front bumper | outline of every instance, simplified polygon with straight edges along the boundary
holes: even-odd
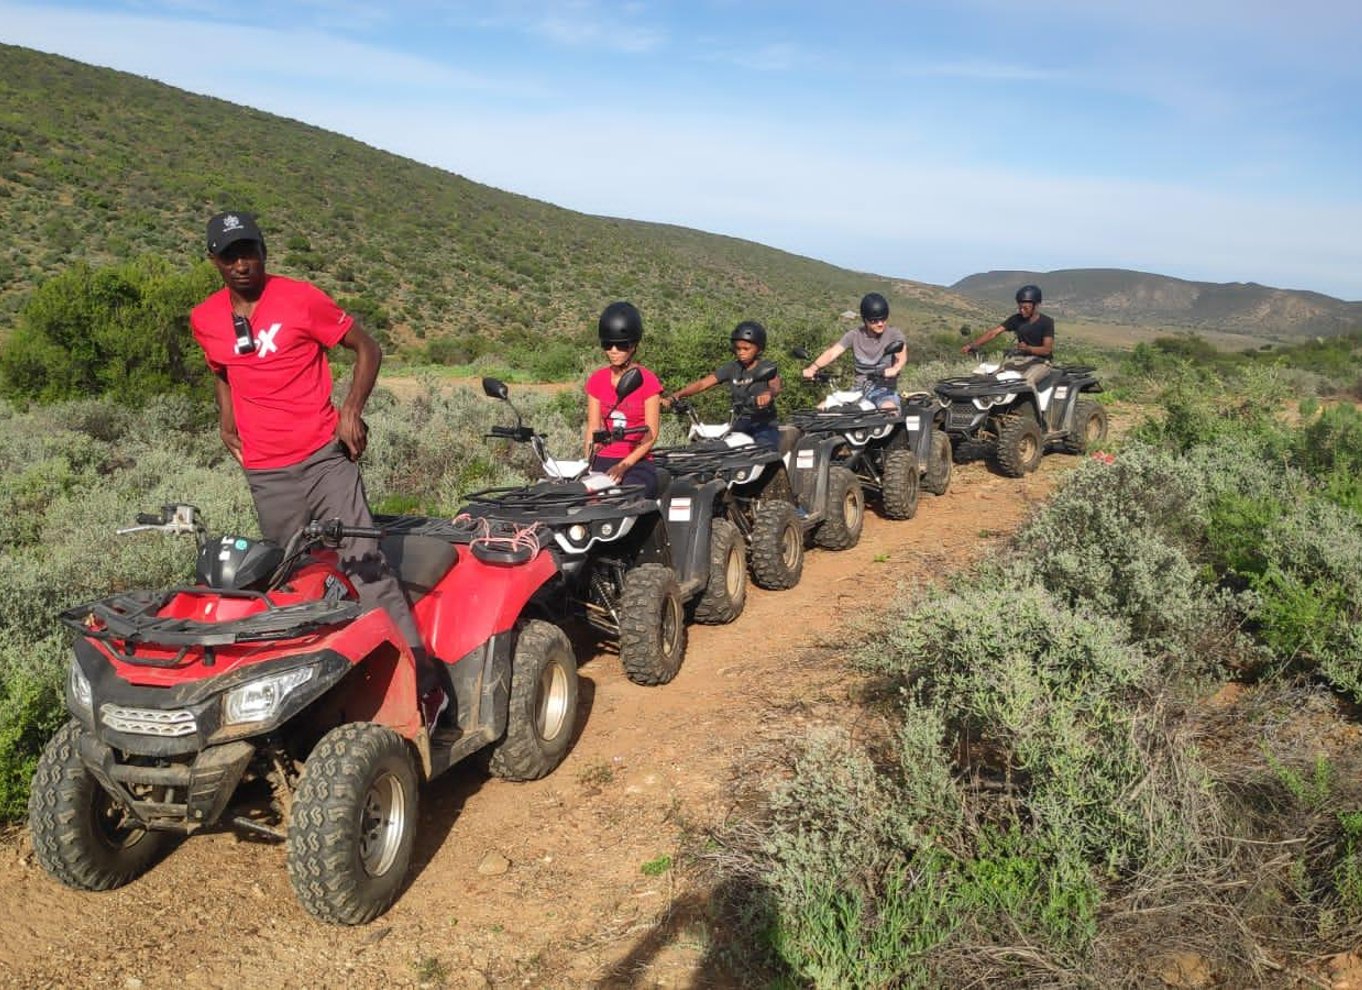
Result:
[[[216,823],[228,804],[257,748],[251,743],[243,740],[203,749],[187,761],[159,761],[160,766],[127,761],[120,753],[87,733],[80,735],[79,752],[83,764],[107,792],[118,800],[142,825],[153,829],[189,832]]]

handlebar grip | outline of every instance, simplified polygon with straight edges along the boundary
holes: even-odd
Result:
[[[137,513],[135,519],[136,523],[140,525],[164,525],[165,521],[163,517],[157,514],[145,513]]]
[[[341,528],[343,537],[362,539],[380,539],[385,536],[385,532],[382,528],[372,527],[345,526]]]

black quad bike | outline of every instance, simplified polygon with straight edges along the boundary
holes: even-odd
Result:
[[[755,443],[750,436],[733,430],[733,423],[747,410],[742,405],[735,406],[727,424],[703,424],[689,400],[674,400],[673,411],[690,419],[690,442],[683,446],[655,449],[654,460],[669,477],[673,494],[682,483],[695,486],[713,500],[708,512],[712,518],[714,563],[733,546],[746,556],[754,581],[761,587],[778,591],[796,586],[803,571],[804,529],[788,473],[780,451]],[[699,620],[704,606],[703,600],[695,610]]]
[[[516,415],[516,426],[493,427],[492,437],[531,444],[549,478],[531,485],[473,492],[461,514],[505,525],[540,528],[549,535],[545,543],[557,566],[557,575],[538,592],[533,604],[558,623],[579,619],[617,643],[625,675],[637,684],[667,684],[678,673],[685,651],[687,607],[698,622],[723,623],[735,620],[746,602],[746,554],[741,540],[735,540],[726,520],[714,516],[713,509],[725,482],[717,478],[675,477],[660,470],[658,498],[647,498],[641,486],[618,484],[605,475],[592,472],[586,462],[557,460],[548,455],[545,438],[526,425],[510,400],[505,383],[484,378],[484,393],[507,403]],[[617,402],[639,387],[642,377],[626,372],[617,386]],[[599,431],[594,441],[600,443],[630,435],[633,430],[616,427]]]
[[[992,363],[982,363],[969,375],[944,379],[933,385],[937,401],[944,415],[944,428],[956,449],[967,443],[986,446],[999,473],[1009,477],[1019,477],[1035,470],[1048,447],[1080,454],[1101,443],[1107,432],[1107,411],[1090,395],[1104,390],[1091,366],[1055,365],[1035,387],[1019,371]]]
[[[198,545],[195,584],[155,591],[124,592],[66,610],[59,618],[75,635],[65,697],[71,718],[43,749],[32,781],[29,822],[36,858],[46,871],[68,886],[95,892],[125,885],[149,870],[169,849],[174,837],[224,826],[285,843],[289,876],[301,905],[324,922],[366,923],[388,908],[402,890],[416,837],[419,785],[481,750],[493,774],[519,780],[543,777],[567,754],[577,719],[578,679],[573,648],[561,630],[531,615],[531,596],[556,573],[551,556],[510,535],[418,517],[394,518],[382,529],[342,526],[338,521],[309,523],[284,546],[238,536],[208,537],[193,505],[171,505],[129,529],[195,535]],[[415,657],[385,610],[364,609],[334,550],[345,538],[381,538],[391,566],[408,593],[425,648],[444,666],[452,704],[432,729],[418,699]]]
[[[834,463],[854,474],[864,489],[875,496],[886,519],[911,519],[916,512],[921,489],[940,495],[948,491],[952,468],[950,442],[939,427],[942,417],[935,401],[921,394],[900,399],[903,407],[899,411],[881,409],[867,397],[875,388],[892,387],[892,381],[881,374],[870,374],[863,388],[831,391],[816,409],[796,411],[791,422],[807,435],[837,437],[842,441],[833,450]],[[887,367],[904,345],[895,342],[886,349],[883,365]],[[833,379],[827,371],[816,373],[813,381],[827,384]],[[806,350],[797,347],[791,354],[805,361],[811,360]]]

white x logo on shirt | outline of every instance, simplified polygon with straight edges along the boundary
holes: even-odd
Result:
[[[256,339],[258,357],[262,358],[269,353],[277,351],[278,347],[273,340],[283,324],[273,323],[270,327],[259,332]]]

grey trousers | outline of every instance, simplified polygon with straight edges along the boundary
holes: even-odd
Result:
[[[245,472],[264,537],[282,546],[310,520],[338,518],[347,526],[373,526],[373,522],[357,464],[350,460],[342,443],[336,439],[297,464],[275,469],[252,469]],[[346,540],[340,548],[341,568],[353,582],[365,608],[383,607],[417,655],[419,666],[426,654],[408,602],[396,578],[389,569],[376,539]]]

